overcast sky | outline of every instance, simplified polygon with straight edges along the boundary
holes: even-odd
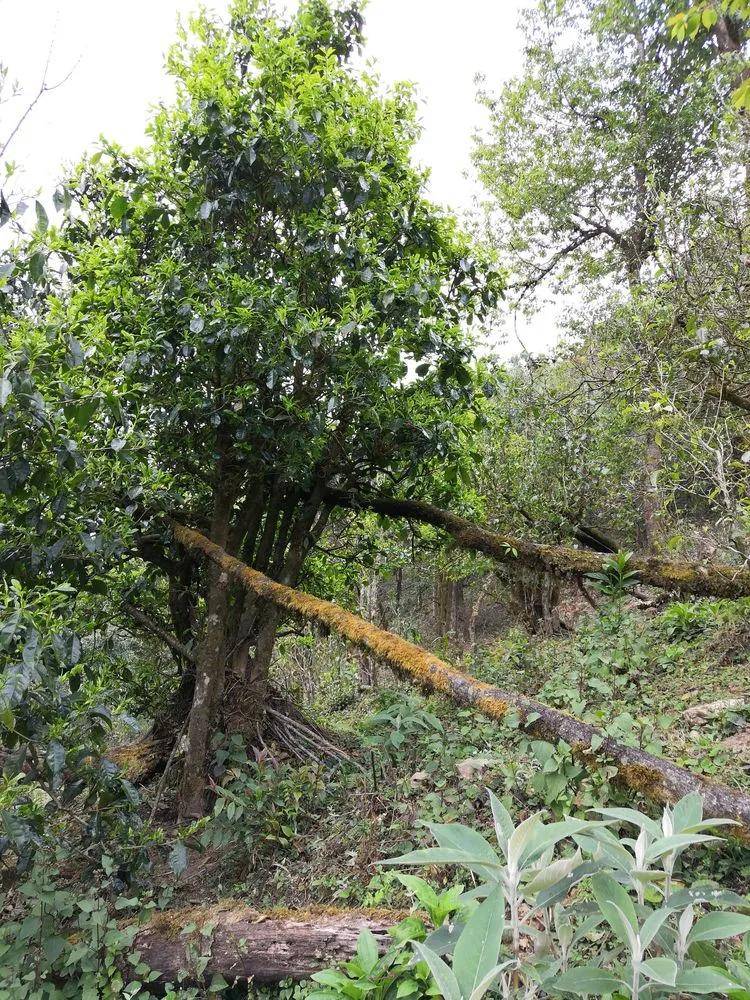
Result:
[[[142,141],[150,107],[171,95],[171,83],[164,70],[164,53],[173,40],[177,18],[195,9],[198,0],[0,0],[0,61],[10,67],[10,75],[20,79],[28,95],[37,87],[51,46],[49,81],[54,82],[71,73],[69,80],[40,102],[13,147],[13,158],[23,165],[26,183],[48,190],[53,187],[63,163],[73,161],[103,134],[128,148]],[[482,72],[494,86],[516,74],[521,68],[521,39],[516,27],[519,11],[528,0],[385,0],[370,0],[366,14],[367,56],[375,59],[384,81],[409,80],[417,87],[424,133],[416,153],[417,160],[431,169],[431,196],[459,212],[470,207],[474,187],[467,177],[472,131],[483,121],[475,100],[474,74]],[[550,320],[540,317],[522,336],[532,349],[540,349],[554,339]],[[206,6],[219,12],[226,8],[226,0],[215,0]]]

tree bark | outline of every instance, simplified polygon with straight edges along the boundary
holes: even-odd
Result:
[[[348,959],[355,954],[357,937],[364,928],[374,934],[382,954],[389,944],[387,929],[406,915],[397,911],[301,911],[297,913],[260,913],[241,904],[227,902],[216,905],[156,913],[136,935],[132,947],[146,964],[160,973],[160,982],[175,982],[186,973],[185,981],[196,984],[209,983],[213,975],[220,974],[230,983],[234,980],[272,983],[289,978],[297,980],[306,979],[315,972]],[[196,960],[204,955],[208,962],[199,974],[196,968]],[[210,924],[213,929],[206,937],[200,932]],[[195,924],[195,930],[186,934],[182,929]]]
[[[557,607],[560,597],[560,586],[559,577],[552,573],[523,569],[513,577],[512,593],[524,616],[529,629],[533,634],[552,633],[559,630],[559,617]]]
[[[186,736],[185,758],[180,789],[178,810],[181,822],[203,816],[206,760],[212,723],[223,692],[226,663],[226,627],[229,575],[213,563],[209,570],[204,631],[196,653],[195,683]],[[216,544],[225,545],[229,535],[233,497],[227,489],[217,491],[211,534]]]
[[[384,497],[368,497],[337,490],[329,490],[325,499],[333,506],[370,510],[389,516],[419,521],[446,530],[460,547],[483,553],[499,563],[527,567],[570,577],[583,576],[603,569],[607,557],[596,553],[559,545],[540,544],[497,533],[477,525],[465,518],[422,501],[396,499]],[[732,598],[750,596],[750,570],[721,564],[707,564],[647,558],[631,561],[630,568],[638,573],[642,583],[677,593]]]
[[[359,593],[359,609],[363,618],[368,621],[374,623],[378,622],[380,578],[377,571],[373,571],[368,581],[360,586]],[[360,652],[358,666],[358,680],[361,688],[378,687],[377,663],[367,652]]]
[[[660,506],[658,488],[658,478],[662,463],[662,449],[650,432],[646,442],[642,482],[642,492],[641,507],[642,521],[638,541],[641,549],[649,556],[658,549]]]
[[[437,570],[434,579],[434,617],[436,634],[440,637],[451,637],[457,642],[463,643],[467,640],[468,634],[465,621],[464,592],[464,581],[451,579],[441,570]]]
[[[545,739],[563,739],[572,746],[577,757],[593,770],[602,763],[615,764],[620,781],[626,786],[657,802],[674,802],[689,792],[698,791],[703,797],[705,816],[735,819],[740,836],[750,840],[750,796],[695,774],[667,760],[617,742],[592,725],[516,692],[504,690],[466,675],[413,643],[373,625],[332,603],[279,584],[235,559],[198,532],[174,523],[175,538],[187,548],[204,553],[226,574],[287,612],[335,632],[385,662],[399,675],[427,689],[444,694],[458,703],[472,707],[491,718],[503,720],[509,711],[517,712],[528,731]]]

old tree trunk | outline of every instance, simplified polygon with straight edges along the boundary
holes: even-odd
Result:
[[[251,742],[257,740],[268,692],[268,672],[283,611],[243,588],[216,565],[192,553],[192,574],[197,583],[191,594],[182,591],[191,609],[185,614],[185,600],[170,602],[174,629],[186,648],[179,692],[152,729],[152,764],[163,760],[184,726],[184,762],[179,797],[179,814],[185,820],[203,815],[207,757],[214,732],[241,733]],[[304,496],[279,477],[240,491],[228,470],[221,478],[221,484],[214,492],[213,513],[208,533],[211,541],[256,569],[287,585],[296,585],[307,553],[323,531],[329,510],[322,506],[323,481]],[[203,598],[203,615],[199,615],[199,593]]]
[[[226,575],[194,549],[167,563],[173,629],[179,641],[176,657],[184,670],[176,697],[155,724],[139,777],[145,778],[163,764],[182,729],[189,709],[186,731],[186,756],[180,796],[180,814],[186,818],[202,815],[207,753],[211,735],[216,731],[242,733],[251,741],[257,737],[268,689],[268,673],[279,624],[291,609]],[[326,487],[328,465],[321,463],[315,471],[315,486],[303,495],[278,475],[239,489],[227,472],[221,489],[216,489],[208,541],[266,577],[292,587],[298,582],[306,555],[324,531],[331,508],[336,505],[371,509],[387,515],[424,521],[448,531],[460,546],[480,551],[507,565],[559,575],[579,575],[602,568],[603,557],[592,552],[532,543],[491,532],[449,512],[421,502],[353,496]],[[750,594],[750,571],[739,568],[650,559],[631,563],[645,583],[679,592],[734,597]],[[205,608],[202,621],[198,613],[201,582]],[[183,655],[186,648],[196,651],[188,657]]]

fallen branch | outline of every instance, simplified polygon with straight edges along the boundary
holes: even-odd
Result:
[[[607,556],[566,546],[536,543],[487,530],[458,515],[422,501],[393,499],[384,497],[368,497],[337,490],[328,490],[325,500],[332,506],[369,510],[387,516],[419,521],[448,532],[460,547],[483,553],[499,563],[522,566],[563,576],[580,576],[603,570]],[[638,573],[641,583],[684,594],[730,598],[750,597],[750,570],[721,564],[705,565],[700,563],[649,558],[644,560],[632,560],[628,568]]]
[[[457,703],[475,708],[489,717],[502,720],[510,710],[520,715],[528,731],[545,739],[566,741],[582,761],[595,770],[603,760],[617,767],[619,780],[627,786],[658,802],[672,802],[695,790],[703,796],[705,816],[731,818],[741,824],[740,836],[750,839],[750,796],[724,785],[709,780],[669,761],[617,742],[592,725],[516,692],[503,690],[465,674],[418,646],[393,633],[383,630],[332,603],[295,590],[272,580],[236,559],[198,532],[176,523],[174,529],[176,539],[189,549],[203,553],[233,579],[262,598],[309,622],[315,623],[343,637],[389,665],[396,673],[427,689],[445,694]]]
[[[312,757],[317,760],[321,755],[339,762],[344,761],[362,770],[361,765],[356,761],[349,754],[326,739],[319,728],[314,728],[306,723],[292,718],[275,709],[272,705],[266,704],[266,711],[279,725],[270,727],[273,734],[290,750],[294,751],[295,745],[300,739],[312,749]]]
[[[214,975],[221,975],[228,981],[238,980],[270,983],[289,978],[298,980],[308,978],[312,973],[353,957],[359,933],[366,928],[374,934],[382,952],[387,947],[387,928],[398,922],[406,914],[389,911],[356,912],[319,910],[263,914],[237,903],[231,901],[212,906],[158,912],[135,936],[132,949],[140,953],[140,960],[159,973],[161,981],[209,982]]]

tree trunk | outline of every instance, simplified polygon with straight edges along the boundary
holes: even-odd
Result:
[[[369,580],[360,587],[359,606],[362,617],[373,623],[377,623],[379,607],[378,594],[380,581],[377,573],[374,570]],[[377,687],[378,680],[377,673],[377,662],[366,652],[360,651],[358,658],[358,680],[361,688]]]
[[[641,508],[642,518],[638,539],[639,546],[647,556],[651,556],[658,549],[660,504],[658,478],[662,463],[662,449],[650,432],[646,444],[643,476]]]
[[[449,634],[452,603],[452,582],[441,570],[435,572],[433,596],[433,614],[436,636],[443,637]]]
[[[613,764],[622,784],[658,802],[673,802],[690,792],[698,791],[702,795],[706,817],[729,817],[737,821],[736,835],[750,839],[750,796],[695,774],[667,760],[617,742],[593,726],[517,692],[500,689],[463,673],[416,645],[394,634],[378,628],[336,605],[275,582],[229,555],[202,534],[175,523],[175,538],[188,548],[204,553],[220,568],[244,586],[290,613],[333,631],[387,663],[396,673],[429,690],[443,693],[458,703],[473,707],[489,717],[503,720],[510,709],[517,712],[529,733],[551,740],[563,739],[572,746],[579,760],[594,770],[604,763]]]
[[[477,623],[483,603],[486,597],[495,581],[495,574],[487,574],[480,585],[472,603],[468,625],[467,636],[470,651],[476,648],[476,633]]]
[[[464,581],[451,579],[440,570],[435,573],[434,590],[434,617],[436,634],[441,637],[452,636],[456,642],[463,642],[466,638],[466,628],[464,618]]]
[[[214,564],[209,567],[204,632],[196,652],[195,683],[186,736],[185,754],[178,809],[181,822],[203,816],[206,761],[212,725],[223,690],[227,654],[226,641],[226,626],[229,576]],[[211,530],[212,541],[219,545],[225,545],[229,535],[233,496],[224,488],[217,492]]]
[[[382,954],[389,944],[387,929],[407,915],[397,911],[354,912],[322,910],[263,914],[238,903],[228,902],[210,906],[156,913],[149,922],[137,932],[131,949],[140,953],[140,959],[160,974],[159,981],[166,982],[186,981],[195,984],[209,983],[214,975],[220,974],[230,983],[234,980],[274,983],[284,979],[306,979],[315,972],[351,958],[355,954],[357,938],[363,929],[369,929],[374,935]],[[213,930],[206,937],[200,933],[209,923]],[[183,928],[194,924],[195,931],[185,933]],[[196,959],[201,959],[201,972],[197,971]]]
[[[543,570],[565,577],[576,577],[603,570],[606,560],[603,555],[566,546],[540,544],[488,530],[462,517],[423,501],[401,500],[385,497],[368,497],[329,489],[326,500],[332,505],[372,510],[387,516],[410,519],[433,525],[448,532],[459,546],[485,554],[499,563]],[[750,596],[750,569],[734,566],[649,558],[631,561],[629,568],[637,573],[644,584],[679,593],[732,598]]]
[[[552,574],[521,568],[513,577],[512,592],[525,618],[527,626],[532,633],[553,632],[559,628],[559,622],[556,618],[560,589],[559,578]]]
[[[269,687],[269,671],[281,616],[280,609],[264,601],[259,604],[257,635],[254,642],[254,650],[248,659],[244,673],[233,675],[226,687],[222,713],[226,732],[242,734],[248,742],[255,742],[262,726]]]

